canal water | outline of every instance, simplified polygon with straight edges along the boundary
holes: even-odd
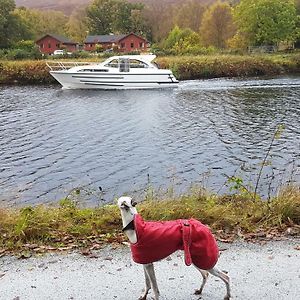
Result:
[[[268,150],[277,127],[282,123],[285,127],[279,137],[274,140],[259,185],[259,192],[265,196],[278,193],[278,187],[290,183],[299,183],[300,175],[300,76],[265,79],[219,79],[181,82],[178,89],[105,91],[61,90],[59,86],[0,86],[0,206],[11,206],[55,202],[68,195],[75,187],[80,187],[86,205],[96,205],[100,196],[107,202],[125,193],[143,197],[146,190],[154,188],[162,192],[172,188],[178,193],[186,191],[192,185],[200,185],[219,193],[230,192],[230,185],[226,184],[227,178],[234,175],[243,179],[245,184],[255,185],[259,170]],[[99,186],[104,190],[101,196]]]

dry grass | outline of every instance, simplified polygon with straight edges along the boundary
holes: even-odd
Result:
[[[280,55],[223,55],[211,55],[164,57],[157,60],[162,67],[168,68],[172,69],[175,75],[179,80],[199,79],[221,77],[240,77],[266,75],[278,75],[290,73],[300,73],[300,54]]]
[[[162,68],[171,68],[177,78],[181,80],[196,79],[219,77],[236,77],[247,76],[270,75],[276,75],[292,73],[300,73],[300,53],[292,54],[252,55],[215,54],[211,55],[185,56],[180,56],[158,57],[156,60]],[[0,61],[0,84],[42,84],[55,83],[56,81],[50,76],[49,71],[44,60],[4,61]],[[99,58],[91,58],[85,59],[79,58],[70,60],[75,61],[99,61]]]
[[[70,245],[75,248],[92,246],[92,244],[122,240],[120,215],[116,205],[109,205],[99,208],[79,208],[70,200],[63,200],[58,207],[48,207],[44,206],[28,207],[20,209],[0,209],[0,248],[9,251],[19,251],[32,244],[36,247],[45,246],[63,247]],[[209,225],[215,232],[220,231],[228,233],[236,233],[237,229],[245,234],[261,230],[267,230],[271,228],[283,229],[289,226],[300,224],[300,189],[295,187],[286,189],[278,196],[269,201],[255,200],[236,195],[226,196],[218,196],[198,191],[173,199],[153,199],[145,201],[139,204],[138,209],[144,218],[150,220],[168,220],[182,218],[196,218]]]

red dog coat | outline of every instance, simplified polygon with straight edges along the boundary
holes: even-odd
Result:
[[[188,266],[192,263],[201,269],[207,270],[213,268],[218,259],[218,247],[216,241],[213,236],[208,227],[204,225],[200,222],[194,219],[159,222],[145,222],[139,214],[134,215],[134,224],[137,236],[137,243],[135,243],[130,245],[133,259],[135,263],[146,264],[151,263],[162,259],[168,256],[177,250],[184,250],[185,256],[185,262]]]

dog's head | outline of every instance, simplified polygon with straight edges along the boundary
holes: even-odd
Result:
[[[123,196],[118,199],[118,207],[122,210],[128,211],[132,211],[132,212],[136,213],[136,209],[135,207],[137,203],[131,197],[127,197]]]

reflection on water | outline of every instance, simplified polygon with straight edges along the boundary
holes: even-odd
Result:
[[[265,155],[278,124],[285,124],[285,129],[279,139],[275,141],[260,186],[260,191],[266,194],[270,189],[274,194],[276,186],[290,180],[299,182],[300,174],[300,137],[300,77],[256,80],[236,80],[222,79],[182,82],[177,90],[97,91],[62,91],[59,86],[0,87],[0,202],[11,205],[55,201],[64,196],[74,187],[83,185],[92,190],[102,185],[107,201],[126,192],[135,192],[139,195],[143,193],[149,179],[152,185],[157,188],[166,188],[172,184],[176,185],[178,191],[202,180],[204,174],[210,173],[206,183],[212,190],[225,192],[224,183],[227,176],[237,175],[254,183],[261,163]],[[90,196],[88,204],[93,205],[95,200]]]

